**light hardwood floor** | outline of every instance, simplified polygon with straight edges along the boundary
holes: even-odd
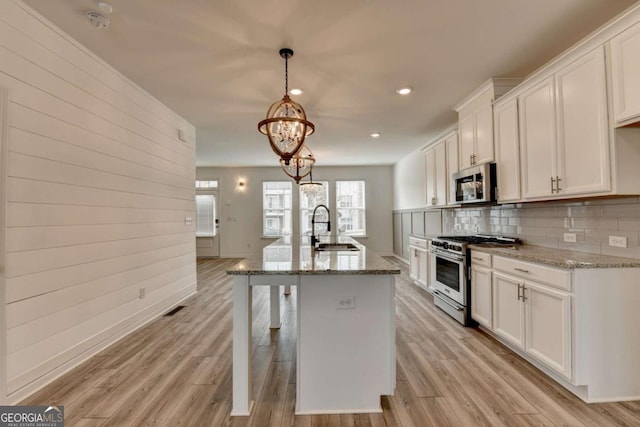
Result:
[[[254,289],[254,389],[256,403],[251,417],[229,417],[231,406],[231,359],[232,331],[231,278],[224,273],[238,259],[198,260],[198,294],[184,303],[186,307],[172,317],[162,317],[110,347],[26,400],[23,404],[65,404],[66,426],[227,426],[433,426],[640,426],[640,402],[587,405],[487,335],[476,329],[463,328],[434,307],[431,296],[409,282],[405,264],[399,264],[404,272],[397,278],[397,386],[395,395],[382,398],[383,414],[294,416],[295,392],[295,288],[289,297],[282,296],[283,324],[279,332],[268,329],[268,287]]]

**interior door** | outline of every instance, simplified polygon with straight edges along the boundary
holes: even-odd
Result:
[[[219,215],[218,190],[209,190],[207,191],[198,191],[196,194],[196,251],[198,257],[220,257],[219,232]]]

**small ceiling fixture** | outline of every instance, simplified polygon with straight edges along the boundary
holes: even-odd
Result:
[[[382,135],[380,133],[376,132],[372,133],[370,136],[373,138],[378,138]]]
[[[90,11],[86,12],[87,19],[90,24],[97,28],[107,28],[110,24],[110,19],[96,11]]]
[[[318,182],[314,182],[312,176],[312,167],[309,173],[309,181],[300,183],[300,190],[308,196],[316,195],[322,192],[323,188],[323,184]]]
[[[267,135],[270,145],[273,150],[281,159],[285,165],[289,165],[291,159],[302,147],[306,137],[310,135],[314,132],[315,128],[314,124],[308,121],[304,110],[301,105],[291,100],[289,96],[288,87],[288,59],[293,56],[294,52],[288,48],[284,48],[279,51],[280,56],[285,59],[285,94],[282,100],[275,102],[268,110],[266,118],[258,123],[258,129],[262,134]]]
[[[406,87],[399,88],[396,92],[401,95],[407,95],[411,93],[412,92],[412,88],[408,86],[404,86]]]
[[[289,92],[293,95],[301,95],[303,92],[303,90],[298,88],[294,88]]]
[[[315,159],[313,154],[309,148],[305,145],[303,145],[302,149],[291,158],[288,164],[285,163],[284,159],[280,159],[281,166],[284,172],[289,176],[294,179],[297,184],[299,184],[301,179],[310,174],[313,166],[315,163]]]
[[[105,2],[99,2],[98,4],[98,8],[103,12],[109,14],[110,14],[113,12],[113,8],[112,7],[109,3]]]

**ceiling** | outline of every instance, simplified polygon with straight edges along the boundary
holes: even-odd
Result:
[[[455,123],[457,116],[450,108],[490,77],[524,77],[635,2],[629,0],[269,0],[112,0],[111,27],[97,30],[85,20],[85,11],[97,9],[98,0],[24,0],[26,3],[197,127],[197,166],[278,166],[277,158],[270,149],[266,137],[257,132],[257,122],[264,118],[268,107],[284,95],[284,61],[277,53],[281,47],[291,47],[296,53],[289,61],[290,87],[302,87],[304,94],[292,97],[302,104],[317,131],[306,141],[317,157],[317,165],[391,164],[420,147]],[[395,89],[408,84],[415,89],[410,96],[398,96]],[[377,140],[369,137],[374,131],[382,134]]]

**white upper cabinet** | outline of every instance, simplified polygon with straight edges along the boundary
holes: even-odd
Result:
[[[478,164],[494,161],[494,146],[493,123],[493,107],[491,102],[485,105],[480,107],[475,113],[475,149],[473,155],[474,164]]]
[[[612,39],[610,43],[611,55],[614,118],[617,125],[621,125],[640,120],[640,23],[639,22]]]
[[[554,79],[551,77],[537,84],[520,95],[519,100],[521,156],[522,180],[522,196],[526,199],[551,196],[555,189],[555,178],[556,172],[555,163],[556,131]]]
[[[610,171],[609,136],[604,48],[598,48],[562,69],[556,75],[557,112],[558,134],[558,164],[557,179],[561,179],[556,184],[558,194],[565,195],[586,194],[610,191]]]
[[[522,79],[500,78],[495,78],[489,80],[459,104],[453,108],[459,115],[459,168],[464,169],[477,164],[494,161],[493,108],[493,101],[505,93],[519,83]]]
[[[430,146],[425,152],[426,191],[427,199],[427,207],[432,208],[438,208],[446,206],[451,200],[451,174],[458,171],[458,148],[457,133],[453,132]]]
[[[427,207],[432,208],[444,207],[447,203],[447,196],[446,191],[447,185],[446,162],[446,149],[444,143],[439,143],[425,152],[426,183]]]
[[[498,200],[500,203],[517,201],[521,198],[520,187],[519,131],[518,110],[517,98],[514,98],[506,102],[501,102],[494,106],[494,133],[497,169]]]
[[[453,131],[445,140],[447,165],[446,174],[446,189],[447,205],[454,205],[456,204],[455,200],[453,183],[451,178],[454,173],[458,172],[459,168],[459,154],[458,133]]]
[[[459,158],[460,170],[469,167],[473,164],[473,158],[475,142],[475,131],[474,116],[470,115],[459,120],[459,134],[460,138],[459,143]]]
[[[435,153],[436,183],[436,189],[435,193],[436,197],[436,204],[440,206],[447,204],[447,194],[448,180],[446,154],[446,148],[445,143],[440,143],[434,148]]]
[[[566,66],[551,76],[523,92],[519,97],[520,139],[520,150],[522,174],[522,199],[540,199],[559,198],[576,195],[593,195],[606,193],[611,190],[609,144],[607,121],[607,107],[604,50],[601,46]]]

